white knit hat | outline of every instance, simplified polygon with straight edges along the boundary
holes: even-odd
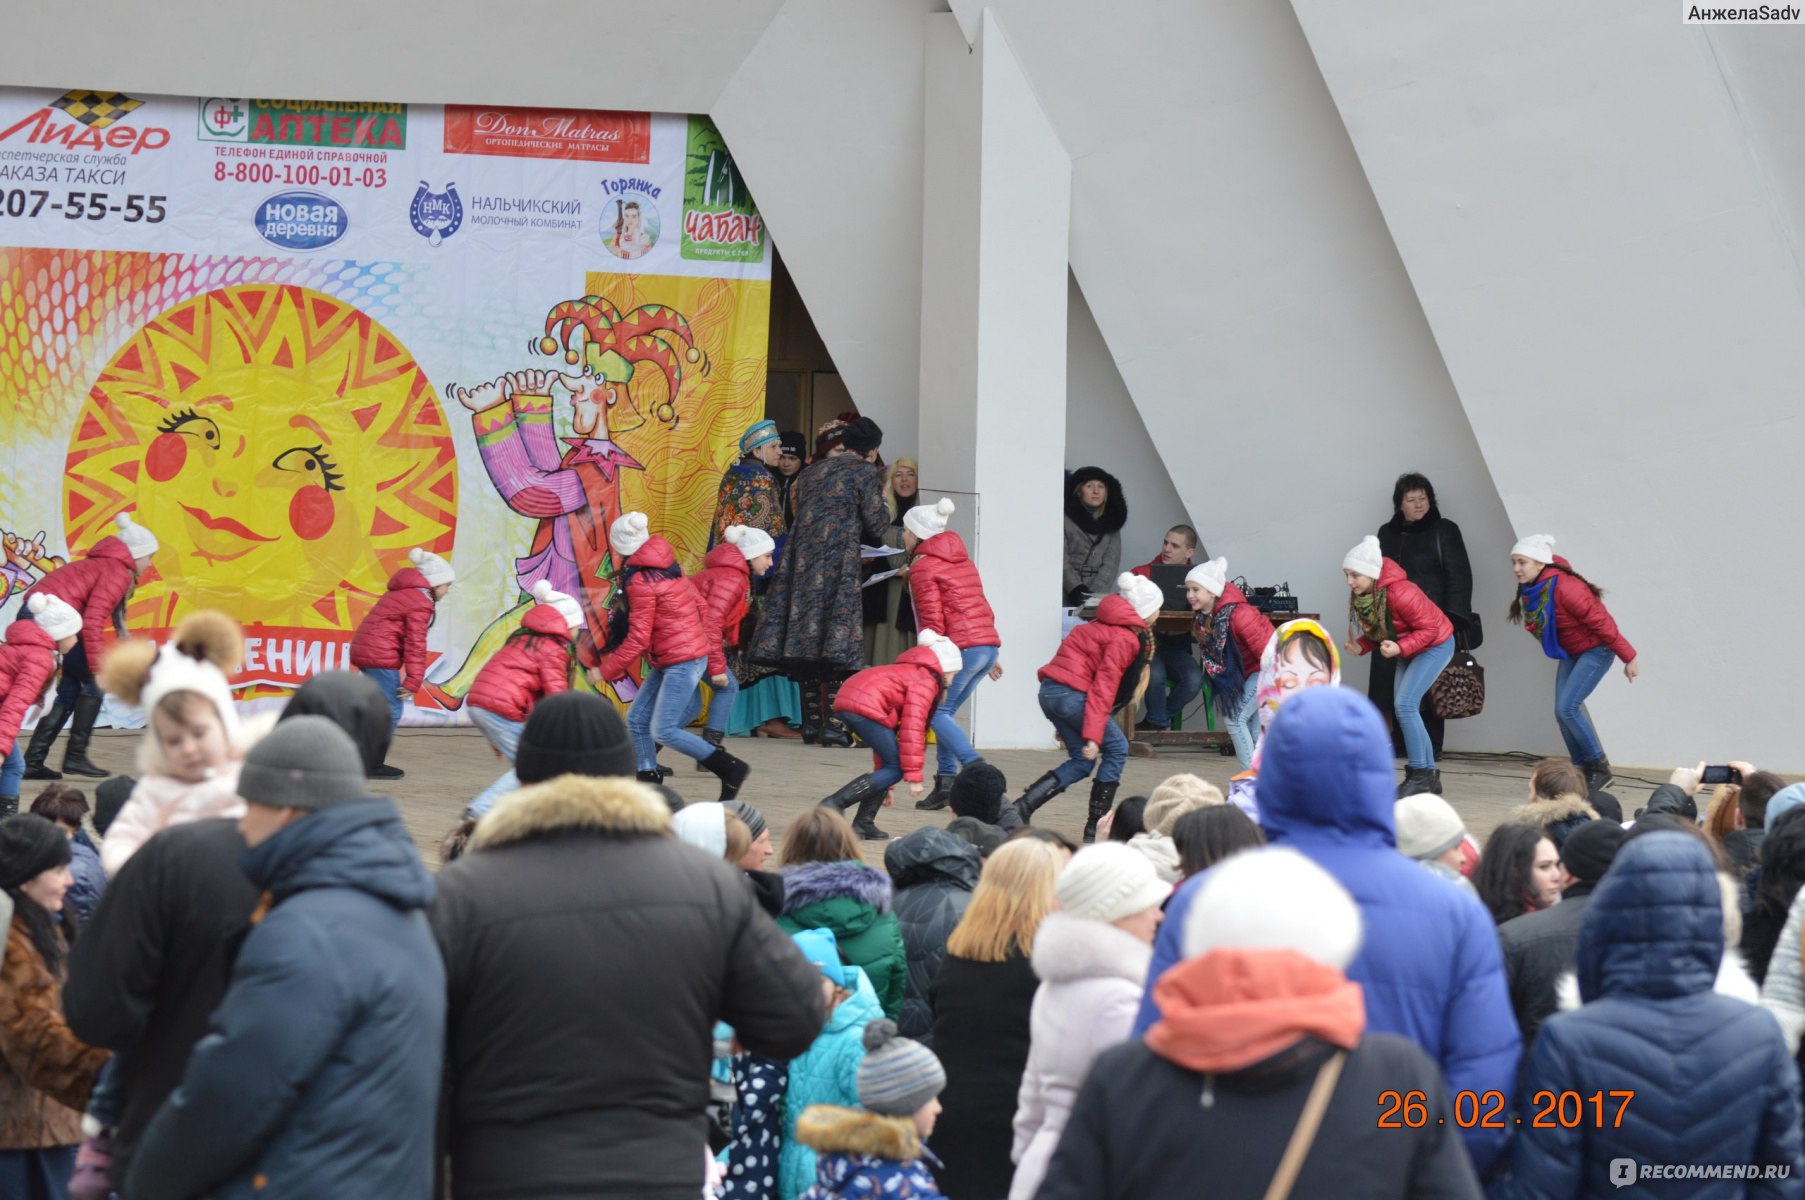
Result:
[[[671,822],[673,832],[680,841],[700,849],[717,858],[724,857],[726,849],[726,809],[718,802],[689,803],[672,815]]]
[[[1194,957],[1219,948],[1291,949],[1335,970],[1344,970],[1358,953],[1362,939],[1361,913],[1352,897],[1332,875],[1297,851],[1282,846],[1241,851],[1212,867],[1204,877],[1186,918],[1183,939],[1185,957]]]
[[[1118,593],[1130,604],[1143,621],[1149,621],[1160,612],[1163,606],[1163,592],[1151,579],[1125,572],[1117,580]]]
[[[417,547],[409,551],[409,559],[427,580],[428,585],[434,587],[451,584],[455,579],[455,574],[451,566],[445,559],[422,548]]]
[[[1081,848],[1058,874],[1054,889],[1061,911],[1072,916],[1110,923],[1160,905],[1171,894],[1171,886],[1161,881],[1149,858],[1121,842],[1101,842]]]
[[[1434,859],[1459,845],[1466,836],[1464,824],[1456,811],[1442,797],[1429,793],[1419,793],[1394,801],[1394,816],[1397,849],[1406,856],[1418,860]]]
[[[55,641],[81,633],[83,620],[79,612],[59,597],[41,592],[30,596],[27,605],[29,612],[43,631]]]
[[[649,521],[646,515],[640,512],[628,512],[619,517],[610,527],[609,538],[612,548],[623,558],[629,558],[640,550],[649,539]]]
[[[730,525],[723,531],[722,539],[739,549],[747,561],[751,561],[763,555],[773,553],[775,549],[774,539],[763,530],[756,527],[740,525]]]
[[[537,603],[555,608],[573,630],[584,626],[585,618],[579,602],[574,598],[553,588],[549,581],[543,579],[536,582],[531,589],[531,594]]]
[[[944,673],[955,674],[963,668],[963,654],[959,647],[949,639],[932,630],[922,630],[918,635],[917,644],[933,651],[939,661],[941,669]]]
[[[135,559],[155,556],[159,548],[159,542],[153,533],[144,527],[135,523],[130,514],[122,512],[115,517],[115,524],[119,531],[118,536]]]
[[[1198,585],[1219,598],[1224,592],[1227,581],[1227,561],[1225,557],[1218,557],[1193,567],[1185,577],[1185,583]]]
[[[217,712],[229,745],[238,745],[241,734],[238,716],[226,675],[213,662],[193,658],[166,644],[152,663],[139,698],[139,706],[148,717],[164,697],[177,692],[192,692],[200,695],[210,702]]]
[[[1555,541],[1553,535],[1541,534],[1533,534],[1522,537],[1513,547],[1511,551],[1512,556],[1521,556],[1539,563],[1548,564],[1553,562],[1555,555],[1554,551]]]
[[[943,498],[932,505],[923,505],[912,507],[904,514],[903,521],[905,528],[919,539],[926,540],[945,531],[948,519],[955,510],[954,500]]]
[[[1383,556],[1378,538],[1374,535],[1367,535],[1361,542],[1347,553],[1342,564],[1344,570],[1351,571],[1376,580],[1381,573],[1383,565]]]

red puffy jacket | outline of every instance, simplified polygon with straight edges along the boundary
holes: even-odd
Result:
[[[1249,678],[1257,676],[1264,649],[1274,634],[1275,628],[1268,616],[1250,603],[1243,592],[1236,584],[1228,582],[1218,600],[1217,608],[1232,604],[1236,606],[1230,617],[1230,635],[1234,638],[1239,654],[1244,675]]]
[[[56,643],[33,618],[23,618],[12,623],[6,630],[4,644],[0,646],[0,758],[9,753],[18,735],[25,711],[42,695],[57,666]]]
[[[400,670],[402,691],[412,693],[421,688],[427,663],[427,633],[436,613],[436,602],[425,576],[416,567],[408,566],[396,572],[387,585],[387,591],[358,626],[351,645],[351,664],[360,668]]]
[[[833,704],[837,712],[853,714],[879,723],[896,732],[900,763],[906,783],[923,783],[926,731],[943,693],[943,677],[937,656],[927,647],[915,646],[901,653],[894,664],[868,668],[855,674],[843,684]]]
[[[58,597],[80,612],[83,619],[82,638],[90,670],[98,670],[103,660],[105,630],[130,591],[135,577],[135,560],[122,539],[111,535],[96,543],[87,556],[52,571],[26,592],[25,597],[41,592]]]
[[[659,670],[706,656],[708,676],[720,675],[726,669],[718,631],[711,637],[704,603],[693,581],[680,575],[667,578],[654,573],[675,566],[674,550],[664,538],[654,535],[626,562],[628,567],[651,568],[635,574],[626,585],[629,614],[628,631],[623,643],[601,661],[599,668],[604,679],[620,679],[634,663],[649,652],[652,665]]]
[[[711,549],[705,559],[705,567],[693,577],[709,618],[711,632],[719,632],[722,647],[738,646],[741,626],[750,606],[750,564],[737,546],[724,542]]]
[[[1572,658],[1600,645],[1609,646],[1618,659],[1627,664],[1636,658],[1636,649],[1622,636],[1614,619],[1602,601],[1584,581],[1571,574],[1571,564],[1565,559],[1557,555],[1553,564],[1546,567],[1538,577],[1538,582],[1552,570],[1558,575],[1554,596],[1557,611],[1556,631],[1561,647]]]
[[[1386,593],[1387,606],[1402,659],[1408,659],[1453,636],[1452,623],[1416,584],[1409,582],[1402,568],[1390,558],[1384,558],[1377,586]],[[1378,647],[1363,634],[1357,640],[1363,651],[1370,653]]]
[[[521,622],[525,635],[514,635],[481,667],[467,696],[468,703],[513,721],[524,722],[539,699],[567,690],[570,685],[572,633],[564,616],[550,605],[540,604],[527,611]]]
[[[1101,743],[1123,676],[1136,662],[1143,646],[1137,631],[1149,628],[1128,602],[1119,595],[1109,595],[1101,601],[1096,618],[1078,626],[1065,638],[1053,660],[1038,671],[1038,679],[1060,683],[1086,695],[1083,735],[1086,741]]]
[[[1000,647],[993,611],[987,601],[980,577],[959,534],[945,531],[919,543],[908,573],[917,629],[938,631],[962,650],[981,646]]]

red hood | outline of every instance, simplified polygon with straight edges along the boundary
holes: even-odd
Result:
[[[410,566],[401,569],[392,576],[387,586],[388,591],[399,591],[411,588],[422,588],[430,590],[431,586],[424,575],[418,568]]]
[[[929,648],[917,645],[906,650],[899,655],[896,660],[897,665],[907,664],[924,667],[931,671],[938,680],[943,674],[937,655]]]
[[[968,551],[960,535],[954,532],[946,531],[920,542],[916,551],[916,555],[933,557],[949,563],[961,563],[970,561]]]
[[[705,568],[731,569],[750,578],[750,564],[740,549],[731,543],[722,542],[709,551],[704,561]]]
[[[674,551],[668,541],[660,536],[650,536],[640,549],[627,560],[627,566],[661,569],[674,565],[676,561]]]
[[[110,559],[121,563],[129,569],[134,567],[135,559],[121,538],[114,536],[109,536],[102,539],[91,548],[86,557]]]
[[[1556,555],[1551,566],[1566,572],[1571,573],[1572,569],[1570,562],[1562,556]],[[1548,569],[1545,565],[1544,570]]]
[[[1113,594],[1104,598],[1099,605],[1095,620],[1102,624],[1121,626],[1133,629],[1144,629],[1148,627],[1127,600],[1119,595]]]
[[[532,632],[569,640],[573,635],[565,617],[551,604],[538,604],[528,611],[522,620],[522,627]]]
[[[1377,582],[1378,587],[1387,588],[1395,584],[1407,581],[1407,576],[1403,569],[1392,559],[1388,557],[1382,559],[1382,567]]]
[[[1218,600],[1218,606],[1233,604],[1247,604],[1248,600],[1243,591],[1234,582],[1227,582]]]
[[[13,622],[6,628],[4,640],[7,645],[18,647],[38,647],[52,652],[56,650],[55,642],[34,618],[22,618]]]

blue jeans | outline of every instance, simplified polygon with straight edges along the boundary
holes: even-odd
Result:
[[[869,775],[879,792],[888,791],[903,779],[904,773],[900,764],[899,744],[895,732],[879,722],[854,714],[841,712],[840,716],[851,730],[866,743],[879,761],[879,766]]]
[[[1069,788],[1090,775],[1094,764],[1083,757],[1085,694],[1053,681],[1043,681],[1039,694],[1040,706],[1067,749],[1068,759],[1056,767],[1053,771],[1062,789]],[[1100,746],[1098,782],[1114,782],[1120,780],[1129,752],[1128,740],[1114,720],[1108,720]]]
[[[715,748],[702,738],[686,730],[684,718],[707,665],[707,657],[698,657],[666,668],[650,667],[628,711],[627,724],[635,748],[637,771],[648,772],[656,770],[658,745],[667,746],[700,762],[713,754]]]
[[[1454,651],[1454,640],[1451,636],[1410,658],[1401,660],[1394,687],[1394,711],[1405,744],[1407,763],[1411,768],[1432,769],[1435,765],[1433,746],[1419,711],[1423,697],[1448,664]]]
[[[741,689],[736,675],[730,669],[725,672],[728,680],[726,687],[718,688],[707,682],[700,686],[708,686],[713,695],[704,729],[724,735],[728,727],[737,697]],[[699,685],[686,708],[684,724],[687,728],[701,711],[702,701]]]
[[[24,732],[20,732],[15,738],[13,746],[0,764],[0,797],[12,797],[17,798],[20,794],[24,771],[23,744],[25,740]]]
[[[373,680],[383,692],[389,709],[391,721],[391,735],[398,726],[403,710],[403,701],[400,694],[401,675],[399,669],[375,668],[359,668],[360,672]]]
[[[1555,705],[1556,720],[1572,761],[1578,765],[1606,758],[1595,730],[1583,707],[1584,702],[1609,671],[1616,658],[1610,647],[1600,645],[1574,658],[1560,660],[1556,674]]]
[[[511,764],[515,759],[524,722],[517,722],[480,707],[472,705],[468,709],[473,722],[483,733],[492,746]],[[473,800],[466,810],[467,815],[479,817],[487,812],[501,796],[518,789],[521,785],[512,767]]]
[[[944,775],[956,774],[961,767],[977,760],[979,756],[957,722],[956,716],[977,685],[996,664],[1000,648],[993,646],[975,646],[962,651],[962,668],[948,684],[941,704],[934,714],[931,724],[936,737],[937,773]]]
[[[1202,667],[1188,648],[1157,644],[1149,665],[1148,685],[1145,695],[1146,721],[1164,727],[1170,726],[1171,712],[1182,714],[1201,692],[1203,677]],[[1168,680],[1172,685],[1170,697],[1167,692]]]
[[[1237,758],[1243,769],[1250,769],[1259,738],[1259,710],[1256,701],[1259,680],[1257,672],[1247,677],[1236,702],[1236,707],[1223,718],[1234,747]]]

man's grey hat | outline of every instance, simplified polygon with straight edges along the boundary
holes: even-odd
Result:
[[[369,797],[359,750],[346,732],[331,720],[311,714],[282,721],[248,752],[241,771],[237,793],[249,803],[276,808],[320,809]]]

